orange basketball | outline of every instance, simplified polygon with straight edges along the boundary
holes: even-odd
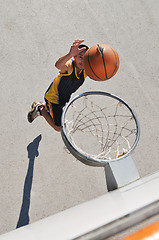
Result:
[[[111,46],[104,44],[98,44],[93,46],[87,50],[84,56],[84,68],[86,73],[90,78],[94,80],[101,81],[107,80],[113,77],[116,73],[119,67],[119,57],[117,53]]]

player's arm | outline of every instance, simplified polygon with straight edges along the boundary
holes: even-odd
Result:
[[[68,60],[70,60],[73,57],[77,55],[82,51],[83,51],[83,48],[80,49],[78,48],[79,46],[84,40],[75,40],[72,45],[70,49],[69,53],[59,58],[55,64],[55,67],[61,70],[62,73],[68,72],[68,74],[71,70],[72,66],[72,62]]]
[[[67,54],[59,58],[55,64],[55,67],[59,69],[59,71],[60,69],[62,73],[69,72],[70,67],[71,69],[72,63],[73,62],[69,61],[72,57],[70,53]]]

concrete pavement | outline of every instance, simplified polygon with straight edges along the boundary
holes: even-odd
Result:
[[[13,230],[19,223],[23,224],[30,223],[86,201],[102,195],[106,192],[104,169],[89,167],[75,160],[73,156],[66,153],[60,134],[52,130],[41,116],[31,124],[27,122],[26,116],[31,104],[35,100],[42,100],[45,91],[59,71],[53,66],[57,59],[69,51],[70,46],[75,39],[85,39],[85,44],[91,46],[98,43],[109,44],[117,50],[120,60],[119,72],[110,80],[106,82],[96,82],[87,78],[84,84],[72,97],[85,91],[98,90],[110,92],[119,96],[129,103],[136,113],[140,122],[141,132],[141,138],[133,156],[140,175],[144,176],[159,169],[158,153],[159,137],[159,130],[158,126],[159,116],[158,71],[159,73],[158,59],[159,19],[158,14],[159,4],[158,0],[149,0],[141,1],[135,0],[107,1],[85,0],[81,1],[77,0],[52,0],[30,1],[20,0],[0,0],[0,14],[1,18],[0,25],[0,87],[1,91],[0,146],[0,160],[1,164],[0,177],[0,234]]]

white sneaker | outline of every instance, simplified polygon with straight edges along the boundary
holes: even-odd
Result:
[[[33,102],[32,107],[31,105],[32,108],[28,113],[27,117],[29,122],[31,122],[29,123],[33,122],[33,120],[37,117],[41,115],[40,110],[39,112],[39,107],[41,107],[45,105],[41,102]]]

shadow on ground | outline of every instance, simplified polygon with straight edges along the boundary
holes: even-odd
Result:
[[[18,228],[26,225],[29,224],[29,215],[30,201],[31,191],[33,179],[34,165],[35,157],[38,157],[39,153],[38,150],[39,144],[42,138],[42,136],[40,135],[34,139],[27,147],[29,162],[28,168],[25,180],[23,194],[23,199],[20,214],[16,228]]]

